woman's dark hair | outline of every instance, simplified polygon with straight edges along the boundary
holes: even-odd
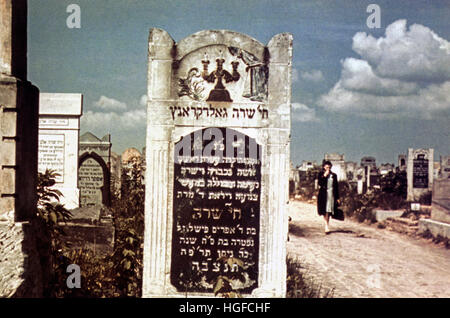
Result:
[[[328,160],[324,161],[323,162],[322,167],[324,167],[326,165],[330,165],[330,167],[332,167],[332,163]]]

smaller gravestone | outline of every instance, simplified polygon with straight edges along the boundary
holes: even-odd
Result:
[[[79,207],[78,171],[77,167],[78,163],[78,143],[80,123],[80,117],[82,114],[82,94],[40,93],[39,120],[39,139],[38,162],[38,171],[43,173],[48,169],[54,170],[58,174],[54,188],[59,190],[62,194],[60,201],[68,209],[74,209]]]
[[[346,167],[345,160],[345,156],[344,154],[332,153],[326,153],[324,157],[324,160],[329,161],[332,163],[332,171],[337,174],[338,180],[339,181],[345,181],[347,180]]]
[[[407,200],[412,201],[419,200],[421,196],[432,190],[433,178],[433,163],[434,149],[416,149],[408,148],[407,169]]]
[[[407,156],[403,154],[399,154],[398,157],[398,165],[399,171],[405,171],[407,166]]]
[[[110,205],[110,169],[111,147],[110,135],[106,135],[101,140],[91,133],[87,132],[80,137],[79,162],[79,176],[80,198],[80,203],[81,207],[92,206]]]
[[[449,179],[450,177],[450,156],[448,155],[446,156],[441,156],[440,159],[440,167],[439,178],[444,179]]]

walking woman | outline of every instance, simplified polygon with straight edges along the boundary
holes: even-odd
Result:
[[[319,173],[318,178],[318,182],[319,190],[317,206],[318,210],[318,214],[324,216],[325,226],[325,233],[328,234],[329,232],[329,222],[330,218],[335,212],[340,202],[339,199],[339,195],[337,175],[333,172],[331,170],[332,165],[330,161],[324,161],[322,166],[323,170]]]

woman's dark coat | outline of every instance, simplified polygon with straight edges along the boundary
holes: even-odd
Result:
[[[327,188],[327,179],[328,177],[332,178],[333,178],[333,186],[334,204],[334,208],[335,212],[338,207],[337,200],[339,199],[339,195],[337,175],[335,173],[331,172],[330,173],[327,177],[324,177],[324,171],[321,171],[318,175],[318,181],[319,191],[317,200],[318,200],[317,204],[318,212],[319,215],[325,215],[326,211]]]

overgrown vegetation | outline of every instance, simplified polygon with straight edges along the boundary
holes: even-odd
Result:
[[[371,222],[375,222],[374,216],[372,212],[373,208],[379,208],[389,210],[395,210],[407,208],[406,196],[407,190],[407,185],[406,172],[396,172],[398,173],[389,172],[388,174],[384,175],[380,178],[380,188],[374,188],[364,194],[358,194],[355,189],[345,186],[344,182],[340,182],[339,186],[342,208],[347,216],[355,219],[360,222],[366,221]]]
[[[304,268],[299,260],[288,256],[287,261],[287,298],[333,298],[334,289],[324,288],[321,283],[316,282],[313,278],[307,275],[308,271]]]
[[[442,244],[446,249],[450,249],[450,239],[442,236],[441,235],[437,235],[436,237],[431,233],[429,229],[426,230],[419,235],[426,239],[431,239],[433,243],[438,244]]]
[[[380,178],[380,188],[371,188],[366,194],[358,194],[355,187],[351,187],[349,183],[345,181],[339,181],[339,188],[341,203],[341,207],[347,217],[353,218],[360,222],[368,221],[369,222],[375,222],[372,210],[376,208],[395,210],[407,208],[407,204],[406,200],[407,186],[406,172],[390,172]],[[300,184],[300,188],[298,192],[301,196],[303,200],[313,200],[319,191],[315,189],[315,180],[320,169],[310,169],[302,179]],[[428,202],[428,194],[421,199],[421,202]]]
[[[72,249],[64,244],[64,233],[60,222],[70,221],[71,213],[58,202],[62,194],[58,190],[51,188],[55,183],[56,174],[51,171],[39,175],[38,193],[39,197],[39,219],[45,230],[44,236],[51,238],[51,245],[46,247],[50,252],[50,274],[44,297],[68,298],[73,297],[141,297],[142,293],[143,245],[144,221],[144,194],[143,171],[139,162],[134,162],[131,166],[122,168],[121,187],[113,190],[112,213],[114,217],[115,237],[114,252],[104,257],[96,256],[90,249]],[[305,270],[297,260],[288,257],[287,262],[287,297],[303,298],[332,297],[333,290],[325,289],[311,278],[306,278]],[[214,286],[214,295],[222,297],[241,297],[238,291],[234,290],[232,282],[244,278],[230,275],[217,276]],[[81,269],[81,282],[82,288],[67,288],[66,281],[69,274],[65,271],[70,264],[77,264]],[[235,258],[225,258],[220,261],[227,262],[229,266],[243,267],[242,261]]]
[[[115,236],[114,252],[104,257],[95,256],[90,249],[78,249],[74,250],[65,245],[64,232],[60,223],[70,220],[72,214],[59,203],[62,194],[52,187],[55,183],[56,175],[52,170],[38,176],[38,218],[43,226],[43,237],[50,237],[50,246],[42,246],[41,250],[49,250],[49,260],[50,273],[45,291],[45,297],[140,297],[142,292],[142,269],[144,218],[144,195],[143,172],[139,163],[135,162],[129,167],[123,168],[121,188],[116,190],[113,196],[112,211],[114,216]],[[69,274],[65,271],[70,264],[77,264],[81,269],[81,276],[82,288],[71,289],[67,287],[66,280]]]
[[[314,168],[309,170],[303,173],[300,179],[299,189],[298,189],[296,194],[302,196],[300,197],[304,200],[312,200],[313,198],[317,193],[316,189],[315,188],[315,181],[319,172],[321,171],[321,167],[316,167]]]

